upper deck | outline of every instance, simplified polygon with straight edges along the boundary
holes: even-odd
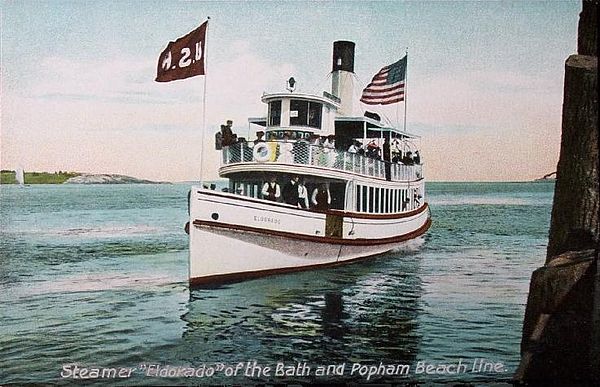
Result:
[[[219,173],[223,178],[232,173],[247,172],[287,172],[293,174],[321,176],[345,180],[351,180],[358,177],[402,182],[415,181],[422,178],[422,164],[416,164],[414,159],[394,162],[386,161],[354,152],[345,151],[321,145],[312,144],[305,140],[269,140],[271,141],[253,143],[239,142],[223,148],[222,155],[222,164]]]
[[[247,137],[239,137],[233,132],[231,122],[221,126],[221,133],[216,134],[216,148],[222,152],[219,176],[229,180],[228,193],[258,200],[281,202],[300,208],[341,210],[353,213],[389,216],[409,212],[424,206],[424,189],[423,164],[418,151],[419,137],[398,129],[375,113],[367,111],[352,102],[354,96],[351,66],[343,66],[349,58],[337,58],[334,48],[334,64],[331,93],[325,92],[320,95],[295,92],[295,80],[291,77],[287,83],[287,92],[264,93],[260,99],[266,106],[265,116],[249,118]],[[299,191],[294,195],[296,184]]]
[[[294,93],[292,88],[288,86],[288,93],[263,94],[261,101],[267,105],[267,113],[265,117],[249,118],[249,124],[259,126],[254,140],[238,139],[226,126],[222,136],[222,164],[218,173],[223,178],[263,174],[293,174],[308,177],[348,181],[355,180],[365,181],[411,182],[423,179],[423,169],[416,143],[418,137],[383,123],[377,114],[365,112],[363,116],[340,116],[340,99],[334,95],[326,92],[321,95]]]

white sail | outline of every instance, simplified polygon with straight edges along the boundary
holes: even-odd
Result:
[[[24,185],[24,172],[22,168],[17,168],[15,172],[15,178],[18,184],[20,185]]]

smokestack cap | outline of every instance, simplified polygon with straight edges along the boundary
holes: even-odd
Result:
[[[355,43],[348,41],[336,41],[333,45],[333,58],[332,71],[336,71],[341,70],[350,72],[354,73],[354,59]]]

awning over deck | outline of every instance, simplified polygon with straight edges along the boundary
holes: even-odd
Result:
[[[393,138],[419,139],[420,136],[405,132],[397,128],[388,126],[381,122],[366,116],[357,116],[353,117],[336,117],[335,124],[336,135],[343,135],[343,137],[360,138],[365,137],[365,129],[366,129],[366,138],[387,137],[390,133]]]
[[[249,117],[248,120],[249,124],[253,124],[258,125],[264,127],[266,127],[267,123],[267,118],[265,117]]]

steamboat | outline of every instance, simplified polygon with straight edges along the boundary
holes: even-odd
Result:
[[[422,161],[420,160],[417,136],[383,122],[378,115],[370,112],[354,113],[361,104],[354,100],[354,42],[336,41],[333,48],[332,91],[319,94],[295,93],[294,78],[289,79],[286,92],[263,94],[262,101],[267,107],[266,117],[249,118],[249,126],[256,129],[256,139],[247,141],[234,135],[229,126],[224,125],[217,135],[216,147],[222,155],[219,176],[227,180],[228,186],[220,190],[205,186],[192,186],[189,201],[189,279],[192,286],[229,282],[273,274],[328,267],[348,263],[390,251],[426,232],[431,224],[430,210],[426,201]]]

